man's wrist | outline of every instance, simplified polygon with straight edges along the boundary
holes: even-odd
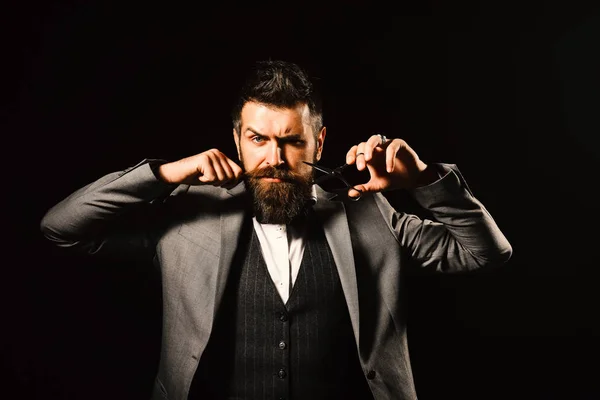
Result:
[[[154,162],[150,164],[150,167],[157,180],[161,181],[161,182],[169,184],[170,183],[164,176],[161,170],[161,168],[168,162],[161,160],[160,161]]]

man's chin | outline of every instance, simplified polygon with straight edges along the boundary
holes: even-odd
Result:
[[[250,192],[252,193],[255,215],[260,223],[279,224],[288,224],[297,216],[301,213],[308,200],[310,191],[309,188],[298,183],[283,179],[271,178],[261,178],[250,181]],[[273,179],[277,179],[279,182],[271,181]]]

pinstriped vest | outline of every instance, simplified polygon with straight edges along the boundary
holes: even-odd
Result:
[[[320,225],[310,217],[306,245],[300,269],[287,304],[283,303],[268,272],[258,239],[250,222],[246,224],[241,236],[250,240],[243,246],[239,246],[234,265],[209,343],[202,357],[190,391],[190,399],[253,399],[317,400],[322,399],[373,399],[360,366],[348,311],[335,263]]]

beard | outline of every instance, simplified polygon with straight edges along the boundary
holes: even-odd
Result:
[[[264,168],[247,171],[244,176],[244,180],[251,196],[255,216],[258,222],[266,224],[290,224],[294,219],[307,213],[306,205],[311,201],[312,189],[312,173],[304,175],[291,171],[284,166],[278,167],[269,166]],[[281,182],[266,182],[261,178],[277,178]]]

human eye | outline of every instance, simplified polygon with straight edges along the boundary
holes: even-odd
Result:
[[[286,143],[290,144],[293,146],[297,147],[301,147],[305,145],[305,140],[300,138],[291,138],[287,140],[286,139]]]
[[[258,144],[264,142],[264,138],[262,136],[254,135],[256,136],[252,136],[250,139],[252,142]]]

